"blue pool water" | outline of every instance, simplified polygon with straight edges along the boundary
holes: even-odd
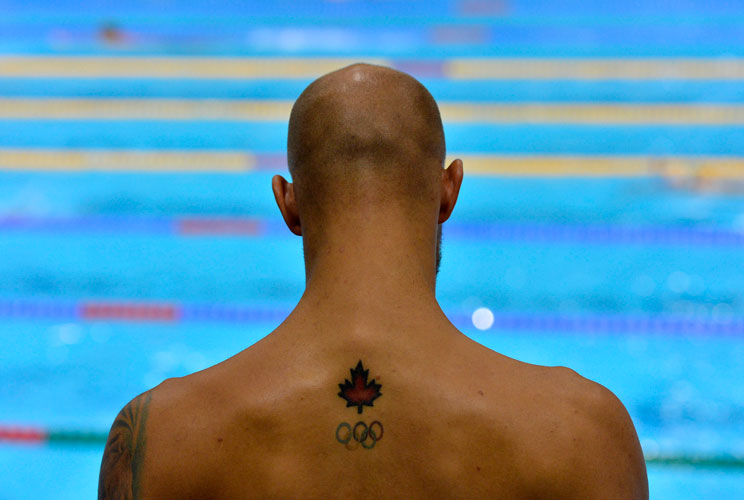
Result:
[[[448,147],[455,151],[490,152],[516,154],[526,151],[537,154],[634,154],[717,155],[737,156],[744,155],[744,127],[688,127],[684,126],[666,127],[654,126],[632,127],[621,126],[539,125],[448,124],[444,128],[448,138]],[[209,123],[210,135],[204,135],[204,124],[176,122],[125,122],[107,123],[84,121],[75,123],[30,121],[16,122],[0,121],[0,147],[17,148],[37,147],[42,148],[91,148],[180,149],[212,150],[217,149],[251,150],[258,152],[274,152],[283,150],[286,143],[286,123],[264,123],[250,127],[243,124],[218,121]]]
[[[532,363],[569,366],[613,390],[628,407],[648,459],[652,499],[744,498],[744,192],[744,124],[531,125],[517,120],[499,125],[471,122],[445,124],[449,151],[462,154],[561,157],[593,154],[606,158],[682,157],[683,184],[650,169],[632,176],[600,175],[498,176],[488,172],[466,176],[457,210],[444,228],[443,261],[436,294],[453,322],[470,337],[504,354]],[[287,126],[281,122],[5,118],[0,128],[0,425],[102,433],[128,399],[166,379],[203,369],[253,344],[276,326],[301,296],[304,283],[301,241],[284,230],[270,190],[271,175],[284,172],[271,165],[244,172],[166,172],[104,171],[74,170],[60,154],[59,168],[41,169],[31,153],[54,151],[103,156],[124,152],[222,152],[283,154]],[[27,2],[0,0],[0,99],[63,98],[295,99],[311,79],[305,76],[238,79],[125,77],[120,78],[4,73],[3,56],[119,55],[192,57],[257,56],[268,57],[381,56],[433,64],[459,57],[500,57],[599,58],[685,57],[700,61],[742,56],[744,5],[725,1],[601,2],[480,0],[214,3],[138,1],[118,10],[100,1]],[[712,79],[671,74],[663,78],[456,79],[424,72],[422,79],[438,100],[465,103],[741,104],[744,98],[743,76]],[[95,498],[101,443],[25,444],[0,441],[0,500]],[[106,302],[163,305],[177,311],[174,321],[95,320],[83,314],[86,304]],[[706,189],[695,183],[695,166],[709,158],[730,158],[734,175]],[[237,221],[242,231],[188,232],[189,222]],[[483,306],[494,312],[494,326],[481,332],[470,315]],[[100,38],[103,25],[116,25],[123,38],[113,41]],[[3,163],[10,153],[30,158],[12,168]],[[677,459],[673,466],[658,457]]]
[[[697,321],[732,320],[742,315],[739,288],[744,279],[740,246],[697,244],[644,244],[541,239],[517,232],[506,238],[448,235],[445,226],[444,257],[437,293],[446,310],[472,338],[505,354],[533,363],[569,366],[611,388],[627,404],[647,452],[693,454],[744,454],[744,389],[734,381],[744,378],[744,343],[740,334],[622,331],[571,332],[538,324],[480,332],[462,317],[477,307],[532,314],[629,315],[644,313],[673,314]],[[1,297],[64,302],[82,298],[143,300],[209,304],[236,304],[287,312],[302,292],[303,278],[300,240],[280,231],[257,236],[194,236],[132,231],[92,231],[87,225],[75,230],[6,229],[0,242]],[[2,321],[0,411],[5,422],[31,423],[57,429],[105,429],[126,400],[167,377],[187,374],[219,361],[260,339],[279,322],[275,319],[248,321],[195,321],[172,324],[104,322],[81,322],[75,319],[24,319],[7,315]],[[664,190],[656,181],[585,180],[541,181],[474,178],[467,180],[452,226],[508,220],[517,226],[536,222],[574,226],[599,222],[610,228],[630,224],[653,228],[733,227],[742,204],[737,198],[704,197]],[[117,222],[199,213],[241,215],[279,223],[268,189],[270,174],[222,175],[69,175],[3,174],[5,213],[34,212],[21,203],[30,198],[41,214],[96,214]],[[1,498],[24,498],[30,490],[37,499],[65,490],[72,499],[81,491],[93,492],[100,450],[28,446],[2,446],[0,452],[10,484],[18,484]],[[652,490],[661,498],[681,498],[673,492],[734,492],[744,478],[740,470],[706,470],[651,467]],[[40,468],[52,477],[65,476],[64,482],[20,482]],[[690,206],[703,205],[695,211],[699,219],[689,220]]]

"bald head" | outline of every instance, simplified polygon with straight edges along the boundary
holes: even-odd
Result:
[[[364,64],[356,64],[323,76],[308,86],[295,103],[290,117],[288,141],[288,164],[297,189],[298,204],[311,209],[344,202],[350,197],[395,202],[431,196],[443,164],[445,153],[444,135],[437,105],[427,90],[415,79],[404,73],[383,67]]]

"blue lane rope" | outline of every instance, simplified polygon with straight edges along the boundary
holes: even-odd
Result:
[[[75,301],[32,299],[0,299],[0,319],[28,319],[70,321],[174,322],[183,323],[197,323],[201,322],[278,324],[288,316],[290,309],[277,307],[233,304],[161,302],[149,302],[126,300]],[[733,317],[721,319],[665,314],[654,315],[644,314],[609,314],[517,313],[493,311],[494,322],[487,330],[605,333],[649,333],[683,335],[744,335],[744,318]],[[471,313],[459,311],[447,311],[448,318],[458,327],[469,329],[474,327]]]
[[[504,223],[454,222],[446,226],[446,237],[451,238],[481,241],[493,240],[550,243],[652,245],[744,246],[744,231],[718,227],[686,227],[652,226],[525,223]],[[205,235],[213,237],[228,236],[260,237],[285,234],[284,226],[274,218],[240,217],[120,216],[30,217],[32,216],[0,216],[0,231],[39,233],[84,233],[120,235],[125,234]]]

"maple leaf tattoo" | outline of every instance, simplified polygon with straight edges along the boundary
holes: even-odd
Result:
[[[340,392],[337,394],[342,398],[347,401],[347,407],[356,406],[359,414],[363,412],[363,406],[373,406],[373,401],[382,395],[380,392],[381,384],[377,384],[373,378],[369,383],[367,381],[369,370],[365,370],[361,360],[360,360],[355,368],[350,370],[351,376],[351,380],[345,379],[344,383],[339,384]]]

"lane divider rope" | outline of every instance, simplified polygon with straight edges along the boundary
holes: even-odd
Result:
[[[673,185],[695,184],[699,185],[714,181],[744,180],[744,158],[732,156],[659,156],[636,155],[517,155],[482,154],[462,152],[449,154],[446,163],[461,157],[467,174],[516,177],[658,178]],[[0,148],[0,171],[74,172],[81,171],[150,173],[221,173],[244,174],[251,171],[287,172],[285,153],[255,153],[242,151],[128,150],[40,149]]]
[[[543,58],[490,57],[486,58],[416,59],[395,59],[359,56],[351,58],[315,57],[211,57],[170,56],[4,55],[0,57],[0,77],[50,78],[166,78],[191,79],[263,79],[296,78],[311,79],[336,69],[358,62],[389,66],[410,73],[419,78],[427,77],[463,80],[483,79],[492,80],[729,80],[744,80],[744,58],[730,57],[702,58],[659,57],[653,58]]]
[[[0,299],[0,320],[37,320],[93,322],[100,321],[174,323],[203,323],[279,324],[291,311],[286,308],[233,304],[220,304],[165,302],[150,302],[131,300],[79,300],[75,301],[20,299]],[[534,313],[492,311],[494,317],[493,322],[486,330],[495,330],[560,333],[617,334],[636,333],[640,334],[740,336],[744,334],[744,318],[733,315],[717,318],[664,313],[658,314]],[[474,326],[471,313],[450,310],[447,314],[451,321],[459,327],[472,330]]]
[[[447,237],[458,240],[520,242],[544,244],[651,245],[681,245],[735,247],[744,245],[744,230],[721,227],[657,226],[566,224],[488,222],[468,222],[452,221],[446,225],[444,230]],[[119,237],[127,234],[146,235],[164,235],[188,237],[292,237],[283,223],[275,218],[242,217],[230,216],[179,217],[153,216],[80,216],[54,217],[9,215],[0,217],[0,233],[57,234],[98,234]]]
[[[474,103],[440,102],[439,106],[444,123],[549,124],[615,125],[744,125],[744,104],[724,104],[696,103],[688,104],[590,103],[496,103],[492,102]],[[285,123],[288,119],[293,102],[284,100],[141,98],[0,98],[0,120],[132,120],[207,121],[280,122]]]
[[[0,423],[0,444],[48,445],[53,446],[88,446],[103,447],[107,440],[107,433],[99,430],[49,429],[40,427],[26,426],[14,426]],[[646,454],[645,459],[648,464],[664,466],[689,466],[720,469],[725,468],[739,469],[744,468],[744,458],[726,454],[663,453]]]

